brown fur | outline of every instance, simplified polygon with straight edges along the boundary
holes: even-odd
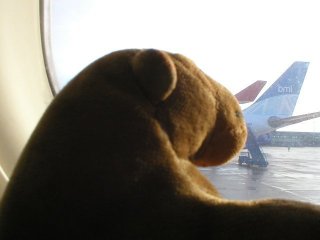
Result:
[[[291,201],[277,200],[268,200],[253,202],[240,202],[221,199],[213,185],[193,166],[219,165],[227,161],[241,149],[246,138],[246,130],[239,106],[233,96],[222,86],[205,75],[188,59],[180,55],[154,50],[126,50],[113,53],[98,60],[84,70],[62,90],[49,107],[25,148],[1,202],[0,215],[0,239],[157,239],[316,239],[320,234],[320,211],[318,206]]]

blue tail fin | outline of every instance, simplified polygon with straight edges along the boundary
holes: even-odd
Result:
[[[294,62],[268,89],[268,90],[259,97],[255,103],[248,108],[244,110],[246,114],[271,115],[275,116],[284,117],[288,117],[292,115],[298,99],[305,77],[309,64],[309,62]]]
[[[307,62],[294,62],[277,80],[276,82],[271,85],[271,87],[256,101],[261,101],[265,99],[280,95],[285,95],[290,94],[299,95],[308,67],[309,63]]]

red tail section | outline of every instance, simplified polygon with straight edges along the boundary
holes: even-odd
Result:
[[[254,101],[257,96],[260,92],[266,83],[266,81],[258,80],[252,84],[235,95],[240,104],[248,103]]]

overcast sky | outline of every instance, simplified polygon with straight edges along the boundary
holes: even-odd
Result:
[[[51,41],[53,58],[57,76],[62,86],[84,67],[97,58],[113,51],[128,48],[156,48],[181,53],[194,60],[199,67],[213,78],[226,86],[235,94],[256,80],[264,80],[268,81],[263,91],[271,84],[295,61],[309,61],[310,64],[296,109],[295,114],[301,114],[320,110],[320,96],[319,92],[320,82],[320,38],[319,29],[320,17],[318,4],[317,0],[226,0],[222,1],[214,0],[161,0],[157,1],[147,0],[53,0],[51,10]],[[320,120],[314,120],[291,127],[286,130],[315,131],[320,131]]]

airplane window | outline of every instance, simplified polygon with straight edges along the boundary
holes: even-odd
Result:
[[[221,167],[199,168],[217,187],[223,196],[232,199],[287,198],[320,203],[320,123],[318,83],[320,76],[320,57],[317,50],[320,39],[318,32],[318,24],[320,20],[315,1],[310,0],[270,1],[237,0],[215,1],[208,0],[196,1],[176,1],[168,0],[156,1],[138,0],[134,1],[68,0],[47,0],[44,9],[45,43],[57,92],[84,67],[99,57],[116,50],[131,48],[156,48],[181,53],[194,60],[201,69],[213,78],[223,84],[235,94],[242,106],[249,132],[246,147],[239,156]]]

